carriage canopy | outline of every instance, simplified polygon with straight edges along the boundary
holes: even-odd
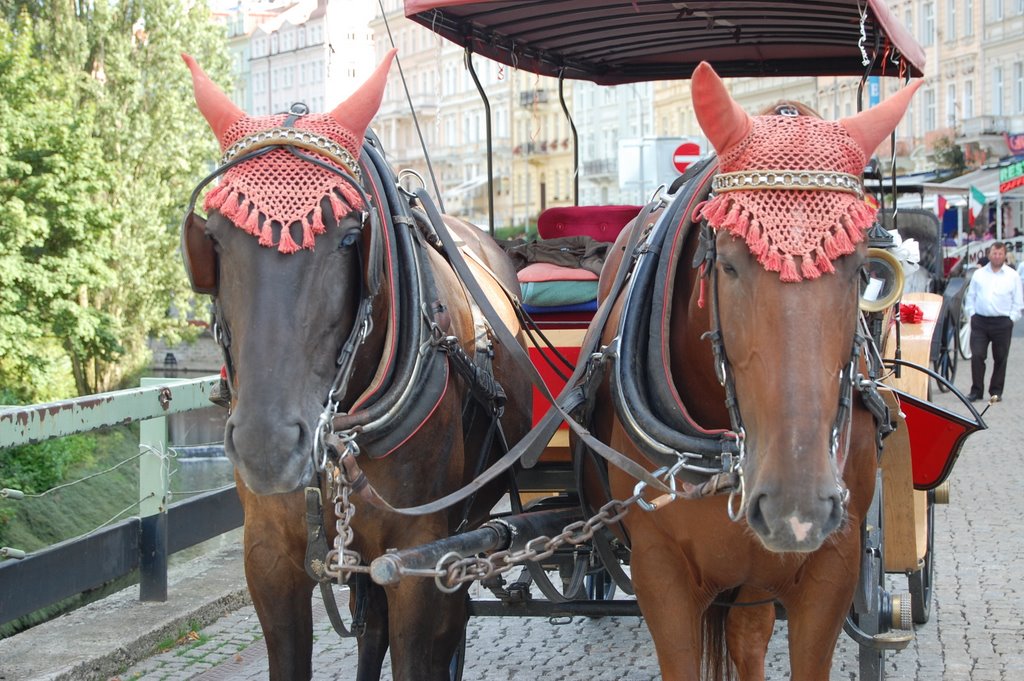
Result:
[[[862,62],[864,54],[873,54],[876,42],[886,59],[877,59],[870,74],[913,77],[923,76],[925,53],[882,0],[784,0],[770,3],[733,0],[675,2],[658,0],[405,0],[405,15],[433,31],[488,58],[542,75],[589,80],[604,85],[653,80],[688,78],[701,60],[711,62],[722,77],[864,75],[868,68]]]

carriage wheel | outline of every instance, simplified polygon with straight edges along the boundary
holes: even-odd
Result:
[[[861,571],[853,606],[853,617],[862,631],[870,635],[879,634],[883,628],[883,616],[881,604],[881,594],[884,590],[885,580],[882,534],[882,489],[881,470],[876,473],[875,494],[862,525],[862,548]],[[884,650],[878,650],[862,644],[859,648],[859,681],[884,681]]]
[[[587,599],[593,601],[608,601],[613,600],[617,589],[616,584],[607,570],[602,567],[598,570],[587,575],[585,585]],[[604,615],[591,615],[589,619],[601,619]]]
[[[929,621],[932,596],[934,569],[934,521],[935,493],[933,489],[928,492],[927,517],[927,547],[923,563],[918,570],[908,575],[908,587],[911,594],[912,616],[914,624],[923,624]]]
[[[462,681],[466,654],[467,639],[465,630],[464,631],[460,643],[454,654],[450,663],[449,672],[449,677],[451,681]]]
[[[955,380],[958,358],[958,351],[959,331],[951,317],[947,314],[944,319],[940,332],[941,336],[939,342],[938,353],[934,361],[934,370],[952,385]],[[939,381],[935,381],[939,390],[944,393],[949,391],[949,386]]]
[[[957,343],[957,347],[960,357],[966,360],[970,360],[972,356],[970,345],[970,320],[963,306],[963,301],[961,301],[961,309],[958,317],[959,325]]]
[[[588,575],[586,579],[586,590],[588,599],[597,601],[608,600],[613,600],[617,589],[616,585],[607,570],[601,569]]]

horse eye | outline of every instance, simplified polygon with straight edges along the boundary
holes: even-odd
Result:
[[[359,230],[351,230],[342,237],[338,247],[339,250],[351,248],[355,244],[359,237]]]
[[[731,276],[736,276],[737,272],[734,266],[726,261],[722,261],[721,266],[723,272]]]

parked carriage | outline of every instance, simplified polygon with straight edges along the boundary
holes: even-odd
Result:
[[[541,236],[588,236],[609,244],[597,311],[564,307],[520,317],[536,367],[534,427],[523,437],[497,419],[504,411],[520,416],[529,399],[509,358],[517,353],[515,323],[496,309],[492,250],[474,256],[464,248],[472,233],[442,218],[426,192],[396,189],[371,134],[361,161],[353,149],[329,151],[287,131],[302,115],[296,112],[275,126],[273,138],[239,139],[219,172],[266,149],[326,157],[331,186],[359,215],[324,197],[301,247],[247,206],[244,191],[211,200],[220,251],[203,242],[201,220],[187,217],[183,232],[194,288],[222,297],[217,313],[264,319],[244,298],[257,283],[238,260],[275,261],[230,228],[229,221],[292,258],[325,230],[359,258],[386,269],[341,270],[357,290],[404,296],[388,266],[422,284],[428,268],[439,282],[457,276],[480,309],[472,312],[429,297],[402,303],[418,337],[373,306],[341,309],[353,332],[341,335],[336,377],[322,365],[327,401],[311,433],[318,479],[304,496],[260,497],[311,482],[300,452],[286,472],[236,452],[247,510],[269,534],[283,510],[306,512],[308,581],[283,565],[296,529],[266,542],[247,536],[250,584],[267,636],[273,676],[308,676],[308,610],[288,604],[318,580],[330,604],[332,581],[352,583],[355,624],[370,633],[360,635],[360,679],[377,674],[387,645],[397,648],[396,678],[407,678],[433,632],[413,631],[395,612],[438,623],[429,676],[438,676],[465,620],[459,602],[467,583],[479,580],[496,597],[469,604],[472,615],[589,616],[645,614],[666,678],[690,678],[702,650],[730,655],[742,674],[756,677],[776,615],[788,617],[794,675],[826,676],[840,626],[861,645],[861,678],[882,679],[884,652],[908,645],[913,624],[929,619],[933,557],[933,507],[966,437],[985,424],[967,400],[965,418],[928,402],[928,380],[946,380],[926,368],[943,299],[927,291],[912,300],[923,313],[914,325],[898,318],[902,265],[885,251],[887,237],[863,206],[858,169],[721,171],[716,157],[699,164],[644,206],[567,208],[540,215]],[[789,126],[773,116],[799,119],[816,134],[839,135],[861,162],[893,128],[914,89],[909,87],[875,113],[845,119],[838,129],[787,106],[754,120],[733,104],[717,76],[921,75],[924,55],[881,1],[751,3],[630,1],[497,2],[406,0],[407,15],[474,53],[541,74],[608,84],[694,75],[711,95],[697,112],[717,149],[732,152],[748,130]],[[470,434],[476,450],[452,450],[469,465],[430,489],[414,489],[388,473],[387,458],[411,441],[453,443],[429,402],[405,399],[419,420],[405,424],[385,390],[391,366],[376,370],[352,359],[371,333],[377,343],[430,350],[443,345],[451,375],[397,361],[396,375],[421,373],[437,406],[451,407],[445,385],[479,410],[444,412]],[[842,201],[842,217],[822,232],[818,256],[763,244],[741,205],[736,180],[783,191],[823,192]],[[455,313],[474,318],[493,342],[464,359],[443,332]],[[236,363],[232,385],[235,414],[274,396],[263,365],[239,378]],[[290,422],[281,436],[265,403],[245,435],[251,445],[294,437]],[[703,558],[649,539],[658,530],[682,544],[709,531],[721,534]],[[788,370],[765,373],[781,382],[768,386],[750,369],[768,343]],[[304,289],[297,258],[275,273],[270,294]],[[508,505],[483,524],[472,514],[498,487]],[[261,324],[246,322],[233,340],[220,319],[226,356]],[[219,137],[242,114],[204,111]],[[885,573],[907,574],[909,594],[889,592]],[[363,503],[384,534],[351,519]],[[677,597],[668,619],[651,584]],[[651,549],[685,556],[651,569]],[[402,469],[422,484],[430,470],[407,462]],[[426,577],[450,598],[434,598],[418,587]],[[742,333],[744,321],[765,315],[761,333]],[[461,650],[456,644],[448,675],[461,677]],[[346,391],[349,371],[361,382],[355,402]],[[443,513],[440,525],[403,520]],[[688,588],[696,573],[709,585],[699,594]],[[421,389],[415,377],[400,384],[402,394]],[[817,454],[779,460],[779,450]],[[391,547],[406,522],[416,530]],[[498,385],[489,371],[488,352],[500,371]],[[810,588],[831,574],[836,586]],[[230,439],[242,443],[240,418]],[[401,250],[430,255],[400,259]],[[260,341],[248,352],[263,359]],[[663,642],[677,634],[678,651]]]

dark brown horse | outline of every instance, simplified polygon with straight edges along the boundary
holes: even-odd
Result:
[[[872,499],[877,464],[876,423],[853,383],[862,361],[858,348],[858,288],[866,251],[864,232],[871,219],[858,192],[864,161],[898,122],[915,88],[907,88],[878,107],[835,124],[783,107],[780,116],[749,117],[730,97],[713,69],[702,63],[692,82],[697,118],[719,154],[717,171],[712,165],[693,181],[703,184],[677,212],[681,224],[703,215],[706,224],[672,231],[659,247],[662,264],[651,277],[654,301],[639,352],[651,354],[635,394],[655,394],[680,419],[693,423],[692,434],[732,454],[718,480],[730,494],[691,495],[648,513],[636,509],[623,520],[631,546],[632,576],[640,605],[655,642],[663,679],[698,680],[703,665],[712,676],[723,674],[725,648],[742,679],[764,679],[764,655],[773,630],[775,598],[787,610],[792,679],[828,679],[834,648],[858,582],[862,520]],[[651,469],[663,463],[644,442],[645,416],[625,418],[623,407],[632,410],[629,369],[603,386],[595,421],[599,438]],[[624,341],[621,328],[631,328],[626,308],[646,299],[626,289],[618,298],[603,339]],[[622,248],[632,237],[622,234],[602,274],[602,295],[607,296],[618,268],[628,266]],[[628,499],[637,480],[613,467],[610,472],[611,494]],[[699,483],[707,478],[685,467],[678,474],[683,482]],[[724,600],[757,605],[727,609],[712,603]],[[705,201],[714,173],[719,172],[712,199]]]
[[[197,103],[224,149],[219,186],[206,196],[207,220],[189,213],[182,235],[194,288],[214,295],[218,337],[224,345],[232,402],[224,440],[245,512],[244,546],[246,578],[268,646],[271,679],[309,679],[312,672],[311,592],[326,572],[346,579],[347,556],[359,555],[364,564],[390,549],[418,545],[449,535],[482,519],[497,498],[497,490],[484,490],[442,511],[405,516],[367,504],[359,489],[331,485],[325,472],[355,482],[336,457],[355,461],[379,496],[397,507],[429,503],[466,484],[501,447],[493,416],[501,411],[505,439],[516,442],[529,427],[530,401],[525,374],[510,367],[508,348],[495,341],[492,322],[483,318],[437,242],[435,226],[413,211],[375,147],[363,141],[365,128],[379,107],[391,54],[365,86],[328,114],[247,117],[191,61]],[[377,679],[389,646],[395,679],[447,679],[468,618],[466,593],[442,594],[430,580],[407,580],[385,589],[365,582],[351,600],[365,630],[359,637],[358,679]],[[512,308],[499,286],[518,293],[516,274],[500,249],[477,229],[455,219],[445,220],[506,324],[517,334]],[[319,521],[307,526],[306,487],[322,490],[326,543],[307,545],[307,532],[324,537]],[[335,538],[344,529],[335,511],[351,520],[352,544]],[[485,379],[491,373],[505,395]]]

